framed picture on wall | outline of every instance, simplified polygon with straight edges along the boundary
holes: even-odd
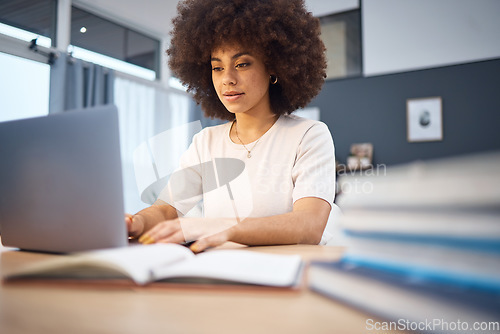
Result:
[[[372,164],[373,152],[373,143],[356,143],[351,145],[350,154],[347,159],[347,167],[351,170],[363,170],[371,168]]]
[[[443,138],[442,101],[441,97],[430,97],[426,98],[407,99],[407,138],[409,142],[441,141]]]

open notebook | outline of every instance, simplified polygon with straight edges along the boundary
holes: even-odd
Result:
[[[30,265],[10,273],[4,277],[5,281],[51,279],[75,279],[79,280],[92,279],[108,279],[125,278],[133,280],[137,285],[143,285],[157,281],[183,281],[191,283],[233,283],[292,288],[300,285],[303,268],[302,259],[297,255],[280,255],[259,253],[246,250],[214,250],[195,255],[186,247],[175,244],[155,244],[84,252],[71,255],[60,256]]]

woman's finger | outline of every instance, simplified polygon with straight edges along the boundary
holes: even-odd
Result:
[[[125,222],[127,227],[127,231],[130,231],[131,229],[132,222],[133,216],[131,214],[127,214],[126,212],[125,217]]]
[[[184,237],[182,231],[177,231],[167,237],[161,238],[157,240],[156,239],[156,243],[179,243],[177,244],[184,242]]]
[[[158,224],[153,228],[149,231],[145,233],[139,238],[139,242],[146,244],[150,244],[158,242],[159,240],[166,239],[170,237],[177,232],[180,231],[180,223],[176,220],[170,220]]]
[[[194,253],[198,253],[210,248],[216,247],[221,245],[228,241],[228,237],[226,231],[221,232],[201,239],[192,244],[190,248]]]

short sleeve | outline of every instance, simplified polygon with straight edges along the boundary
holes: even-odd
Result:
[[[202,198],[202,179],[201,164],[199,150],[199,144],[201,140],[202,133],[198,133],[193,138],[193,140],[186,152],[181,156],[179,166],[177,169],[170,177],[166,187],[161,192],[157,198],[173,206],[179,212],[184,215],[192,209]]]
[[[315,122],[305,133],[297,149],[296,159],[292,171],[292,179],[294,183],[293,198],[294,203],[301,198],[310,197],[315,197],[323,199],[332,205],[335,197],[335,156],[333,139],[327,126],[321,122]]]

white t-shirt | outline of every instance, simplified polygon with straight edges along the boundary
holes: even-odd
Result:
[[[322,122],[310,120],[293,115],[283,115],[275,123],[261,138],[254,142],[245,145],[251,152],[251,158],[247,157],[248,151],[240,144],[234,143],[229,136],[232,122],[217,126],[206,128],[194,136],[192,144],[181,158],[179,169],[172,175],[167,186],[160,194],[158,198],[176,208],[181,214],[185,214],[202,199],[204,217],[229,218],[264,217],[291,212],[295,201],[307,197],[315,197],[323,199],[332,205],[335,192],[335,161],[333,140],[327,126]]]

